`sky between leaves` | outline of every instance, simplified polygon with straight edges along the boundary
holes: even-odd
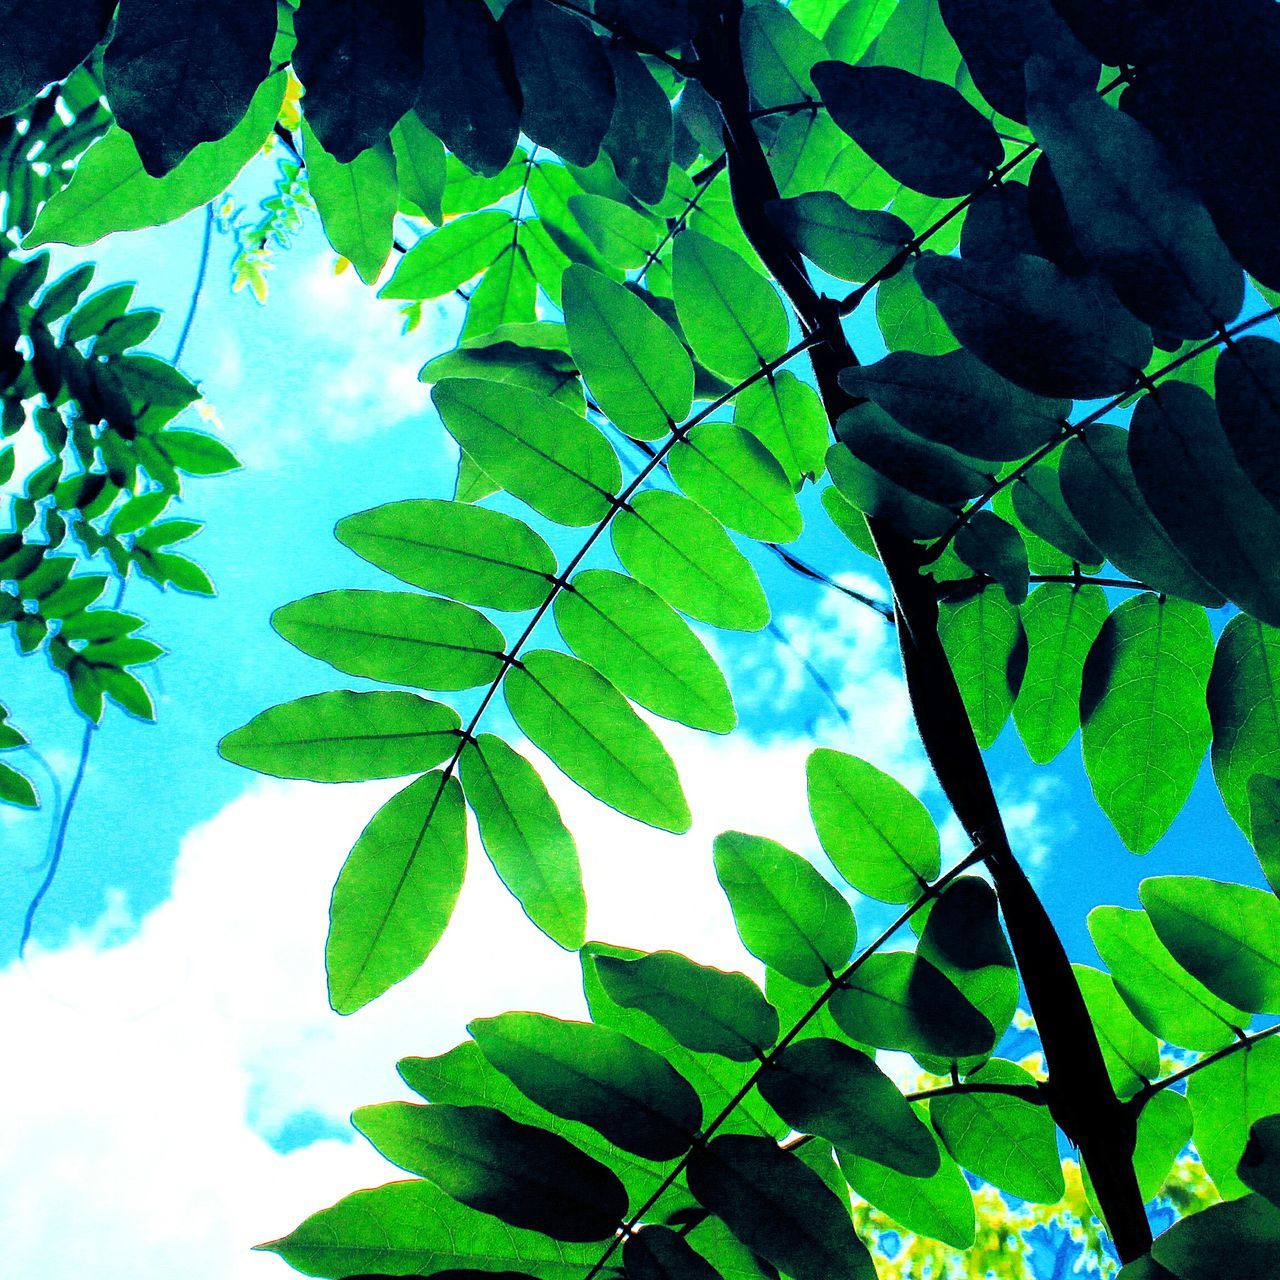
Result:
[[[387,585],[330,536],[337,518],[387,501],[450,493],[455,456],[416,372],[454,339],[462,303],[428,305],[421,328],[403,337],[395,307],[334,266],[314,219],[293,251],[278,258],[267,307],[228,290],[230,244],[218,237],[183,368],[198,381],[245,470],[192,488],[186,505],[209,525],[192,547],[220,589],[211,602],[130,585],[128,598],[170,653],[156,669],[157,727],[109,713],[92,758],[58,880],[43,906],[26,966],[15,960],[22,915],[42,873],[50,816],[0,808],[0,996],[10,1048],[0,1061],[0,1089],[11,1104],[0,1160],[0,1233],[13,1274],[77,1280],[238,1280],[287,1274],[279,1259],[247,1251],[348,1190],[397,1176],[346,1124],[355,1105],[408,1095],[392,1069],[397,1056],[438,1053],[463,1038],[468,1019],[523,1007],[574,1017],[582,1010],[576,960],[532,929],[481,858],[474,859],[454,923],[422,971],[350,1020],[328,1010],[322,965],[329,889],[361,825],[396,784],[333,787],[259,779],[218,760],[216,740],[266,706],[347,681],[276,639],[267,622],[276,605],[329,587]],[[804,807],[803,758],[820,742],[865,756],[920,791],[939,819],[945,811],[912,731],[889,628],[875,614],[796,576],[753,547],[779,632],[712,637],[738,703],[741,728],[726,740],[663,726],[695,813],[692,833],[674,838],[612,814],[540,763],[583,853],[591,938],[649,949],[680,948],[702,962],[751,970],[710,867],[711,837],[729,827],[770,835],[820,861]],[[1096,961],[1083,921],[1097,901],[1136,907],[1139,878],[1196,871],[1256,883],[1257,864],[1217,799],[1207,766],[1171,832],[1146,859],[1128,855],[1093,802],[1075,743],[1049,768],[1031,766],[1011,726],[989,755],[1016,850],[1031,869],[1074,960]],[[137,303],[166,311],[151,349],[171,354],[196,270],[203,213],[166,227],[117,237],[54,262],[98,261],[98,284],[138,279]],[[68,707],[60,683],[11,650],[0,655],[0,683],[16,722],[27,726],[66,785],[83,724]],[[809,501],[799,555],[883,599],[874,566],[831,530],[817,502]],[[255,201],[274,177],[271,161],[254,162],[236,192]],[[888,918],[880,904],[855,904],[864,937]],[[807,661],[831,686],[843,717],[804,668]],[[954,853],[963,843],[954,822],[944,828]]]

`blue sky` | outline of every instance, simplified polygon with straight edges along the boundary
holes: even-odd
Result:
[[[0,1227],[14,1274],[207,1280],[288,1274],[278,1259],[246,1252],[347,1190],[395,1176],[345,1125],[351,1107],[404,1093],[392,1070],[397,1055],[439,1052],[462,1037],[466,1019],[512,1007],[577,1012],[576,961],[533,931],[478,857],[451,930],[424,970],[363,1013],[340,1020],[325,1003],[322,959],[328,889],[356,833],[395,784],[332,788],[260,780],[217,759],[216,740],[266,706],[348,681],[274,637],[267,618],[279,603],[336,586],[394,586],[331,538],[337,518],[389,500],[449,494],[455,455],[415,375],[453,337],[461,304],[428,306],[422,328],[403,337],[394,304],[380,302],[349,273],[338,277],[314,219],[293,250],[278,256],[267,307],[228,290],[229,241],[215,237],[209,279],[184,359],[245,470],[191,486],[185,506],[209,526],[190,547],[220,588],[211,602],[130,585],[128,599],[171,653],[152,671],[160,723],[147,727],[111,711],[98,739],[58,880],[44,903],[25,968],[13,959],[23,911],[38,882],[50,815],[0,811],[0,996],[13,1046],[0,1069],[5,1097],[22,1100],[0,1159]],[[683,839],[650,831],[604,810],[561,778],[553,786],[584,853],[592,937],[649,948],[680,947],[704,962],[749,968],[710,869],[710,837],[727,826],[761,832],[818,856],[803,804],[803,759],[815,741],[863,754],[920,789],[941,821],[944,812],[912,734],[889,629],[874,615],[754,554],[791,651],[767,634],[709,636],[731,678],[743,727],[720,741],[662,725],[694,806],[695,828]],[[1094,960],[1083,919],[1097,900],[1133,905],[1142,876],[1192,871],[1254,881],[1253,855],[1223,812],[1207,768],[1168,837],[1143,860],[1127,854],[1094,804],[1074,742],[1050,768],[1031,767],[1011,727],[989,755],[1014,836],[1075,959]],[[137,303],[162,307],[167,317],[150,346],[171,353],[195,272],[203,220],[198,212],[167,228],[115,237],[62,261],[97,260],[99,283],[138,279]],[[82,732],[58,678],[7,648],[0,656],[0,686],[13,714],[66,780]],[[874,567],[833,532],[812,500],[800,555],[883,596]],[[847,728],[795,660],[800,650],[823,672],[853,721]],[[240,182],[253,200],[273,175],[262,160]],[[859,905],[864,937],[885,918],[881,907]]]

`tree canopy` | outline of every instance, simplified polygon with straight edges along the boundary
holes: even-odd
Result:
[[[221,741],[225,758],[274,777],[331,782],[410,778],[369,820],[334,886],[326,960],[332,1008],[352,1015],[424,964],[447,928],[470,857],[486,857],[539,930],[580,957],[590,1022],[516,1012],[472,1022],[470,1039],[442,1056],[398,1064],[422,1101],[361,1108],[355,1127],[410,1178],[354,1193],[265,1247],[313,1277],[503,1273],[544,1280],[874,1277],[874,1221],[963,1252],[979,1230],[968,1176],[1023,1201],[1092,1207],[1097,1264],[1138,1280],[1264,1273],[1280,1259],[1280,1022],[1280,644],[1280,134],[1280,9],[1270,0],[793,0],[335,0],[69,3],[8,8],[0,71],[4,254],[0,261],[0,477],[20,488],[0,543],[0,624],[60,673],[83,717],[155,714],[140,673],[164,652],[121,598],[130,576],[198,595],[214,587],[178,546],[202,526],[169,510],[189,482],[239,465],[215,433],[175,423],[200,391],[172,362],[137,352],[160,320],[119,283],[93,292],[90,264],[48,282],[48,245],[80,246],[209,207],[264,146],[279,157],[280,181],[256,225],[235,225],[246,283],[313,205],[334,251],[416,325],[425,304],[458,291],[468,302],[458,342],[421,371],[460,458],[454,495],[416,495],[342,519],[335,537],[388,576],[383,589],[333,588],[280,606],[271,621],[280,638],[356,682],[267,709]],[[809,812],[839,883],[771,839],[730,830],[706,850],[765,985],[670,952],[642,955],[590,941],[576,843],[522,741],[602,803],[650,827],[686,832],[699,797],[684,792],[660,722],[724,735],[738,718],[708,635],[766,628],[771,605],[740,544],[761,543],[799,572],[822,575],[792,554],[810,489],[856,555],[877,563],[921,742],[972,851],[944,865],[937,826],[916,795],[868,762],[824,746],[807,761]],[[1010,720],[1037,764],[1079,742],[1097,802],[1133,854],[1150,851],[1184,806],[1207,752],[1226,811],[1258,851],[1258,886],[1189,875],[1148,878],[1137,910],[1099,903],[1088,924],[1106,970],[1072,965],[1007,833],[982,756]],[[1190,1140],[1221,1198],[1154,1239],[1145,1206]],[[1044,1053],[1039,1077],[1000,1053],[1024,999]],[[902,909],[889,931],[860,942],[852,892]],[[0,800],[38,805],[34,781],[0,760]],[[902,1053],[938,1083],[904,1093],[884,1065]],[[848,319],[870,311],[880,342],[855,351]],[[1065,1183],[1058,1134],[1080,1153],[1084,1184]],[[0,751],[28,740],[0,710]],[[40,465],[18,471],[26,438],[39,438]]]

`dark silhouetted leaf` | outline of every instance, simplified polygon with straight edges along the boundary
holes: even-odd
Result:
[[[982,185],[1003,160],[1003,147],[992,125],[950,85],[889,66],[851,66],[838,62],[822,62],[813,69],[813,80],[835,122],[895,179],[924,194],[937,197],[963,197]]]
[[[653,205],[661,201],[667,187],[673,144],[673,123],[671,107],[667,96],[639,55],[625,45],[615,44],[608,49],[618,98],[610,126],[602,144],[603,150],[609,157],[620,181],[642,203]]]
[[[114,0],[80,0],[55,6],[33,5],[16,0],[6,0],[0,7],[0,22],[5,32],[4,48],[0,60],[0,116],[7,116],[19,110],[51,82],[62,80],[87,58],[106,31],[116,6]]]
[[[1274,508],[1280,511],[1280,342],[1246,335],[1229,344],[1221,354],[1215,366],[1216,401],[1223,429],[1240,465],[1252,483]]]

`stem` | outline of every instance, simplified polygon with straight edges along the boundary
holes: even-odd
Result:
[[[1163,1090],[1179,1083],[1203,1069],[1240,1051],[1247,1051],[1255,1044],[1280,1032],[1280,1023],[1257,1032],[1241,1035],[1238,1039],[1221,1049],[1206,1055],[1185,1067],[1165,1077],[1148,1083],[1134,1095],[1129,1104],[1138,1113],[1151,1097]]]
[[[1014,1097],[1038,1105],[1048,1105],[1043,1082],[1023,1083],[1011,1083],[976,1081],[963,1081],[956,1083],[906,1094],[907,1101],[920,1101],[941,1097],[978,1094],[1000,1094]]]
[[[1044,1087],[1054,1120],[1082,1151],[1122,1262],[1132,1260],[1148,1251],[1152,1238],[1132,1163],[1137,1123],[1112,1090],[1094,1028],[1066,953],[1048,915],[1009,846],[985,764],[938,633],[938,607],[932,583],[921,573],[921,549],[879,521],[867,521],[892,587],[907,686],[923,744],[949,802],[974,842],[984,849],[1033,1016],[1039,1027],[1051,1081]],[[817,337],[810,354],[827,414],[833,425],[854,401],[838,384],[839,371],[858,362],[839,323],[843,305],[818,295],[797,252],[767,216],[766,206],[779,192],[750,119],[750,98],[738,44],[743,0],[732,0],[719,27],[695,42],[707,91],[717,101],[724,119],[731,189],[739,219],[751,244],[790,299],[805,330]]]
[[[704,1145],[748,1096],[762,1077],[843,985],[928,903],[940,895],[950,883],[966,870],[986,857],[986,851],[979,846],[935,881],[925,887],[918,898],[912,903],[842,970],[832,976],[807,1010],[764,1058],[712,1121],[704,1129],[696,1145]],[[665,1193],[683,1173],[691,1153],[686,1153],[676,1163],[659,1185],[625,1223],[620,1233],[611,1240],[583,1280],[594,1280],[620,1244],[632,1234]]]

